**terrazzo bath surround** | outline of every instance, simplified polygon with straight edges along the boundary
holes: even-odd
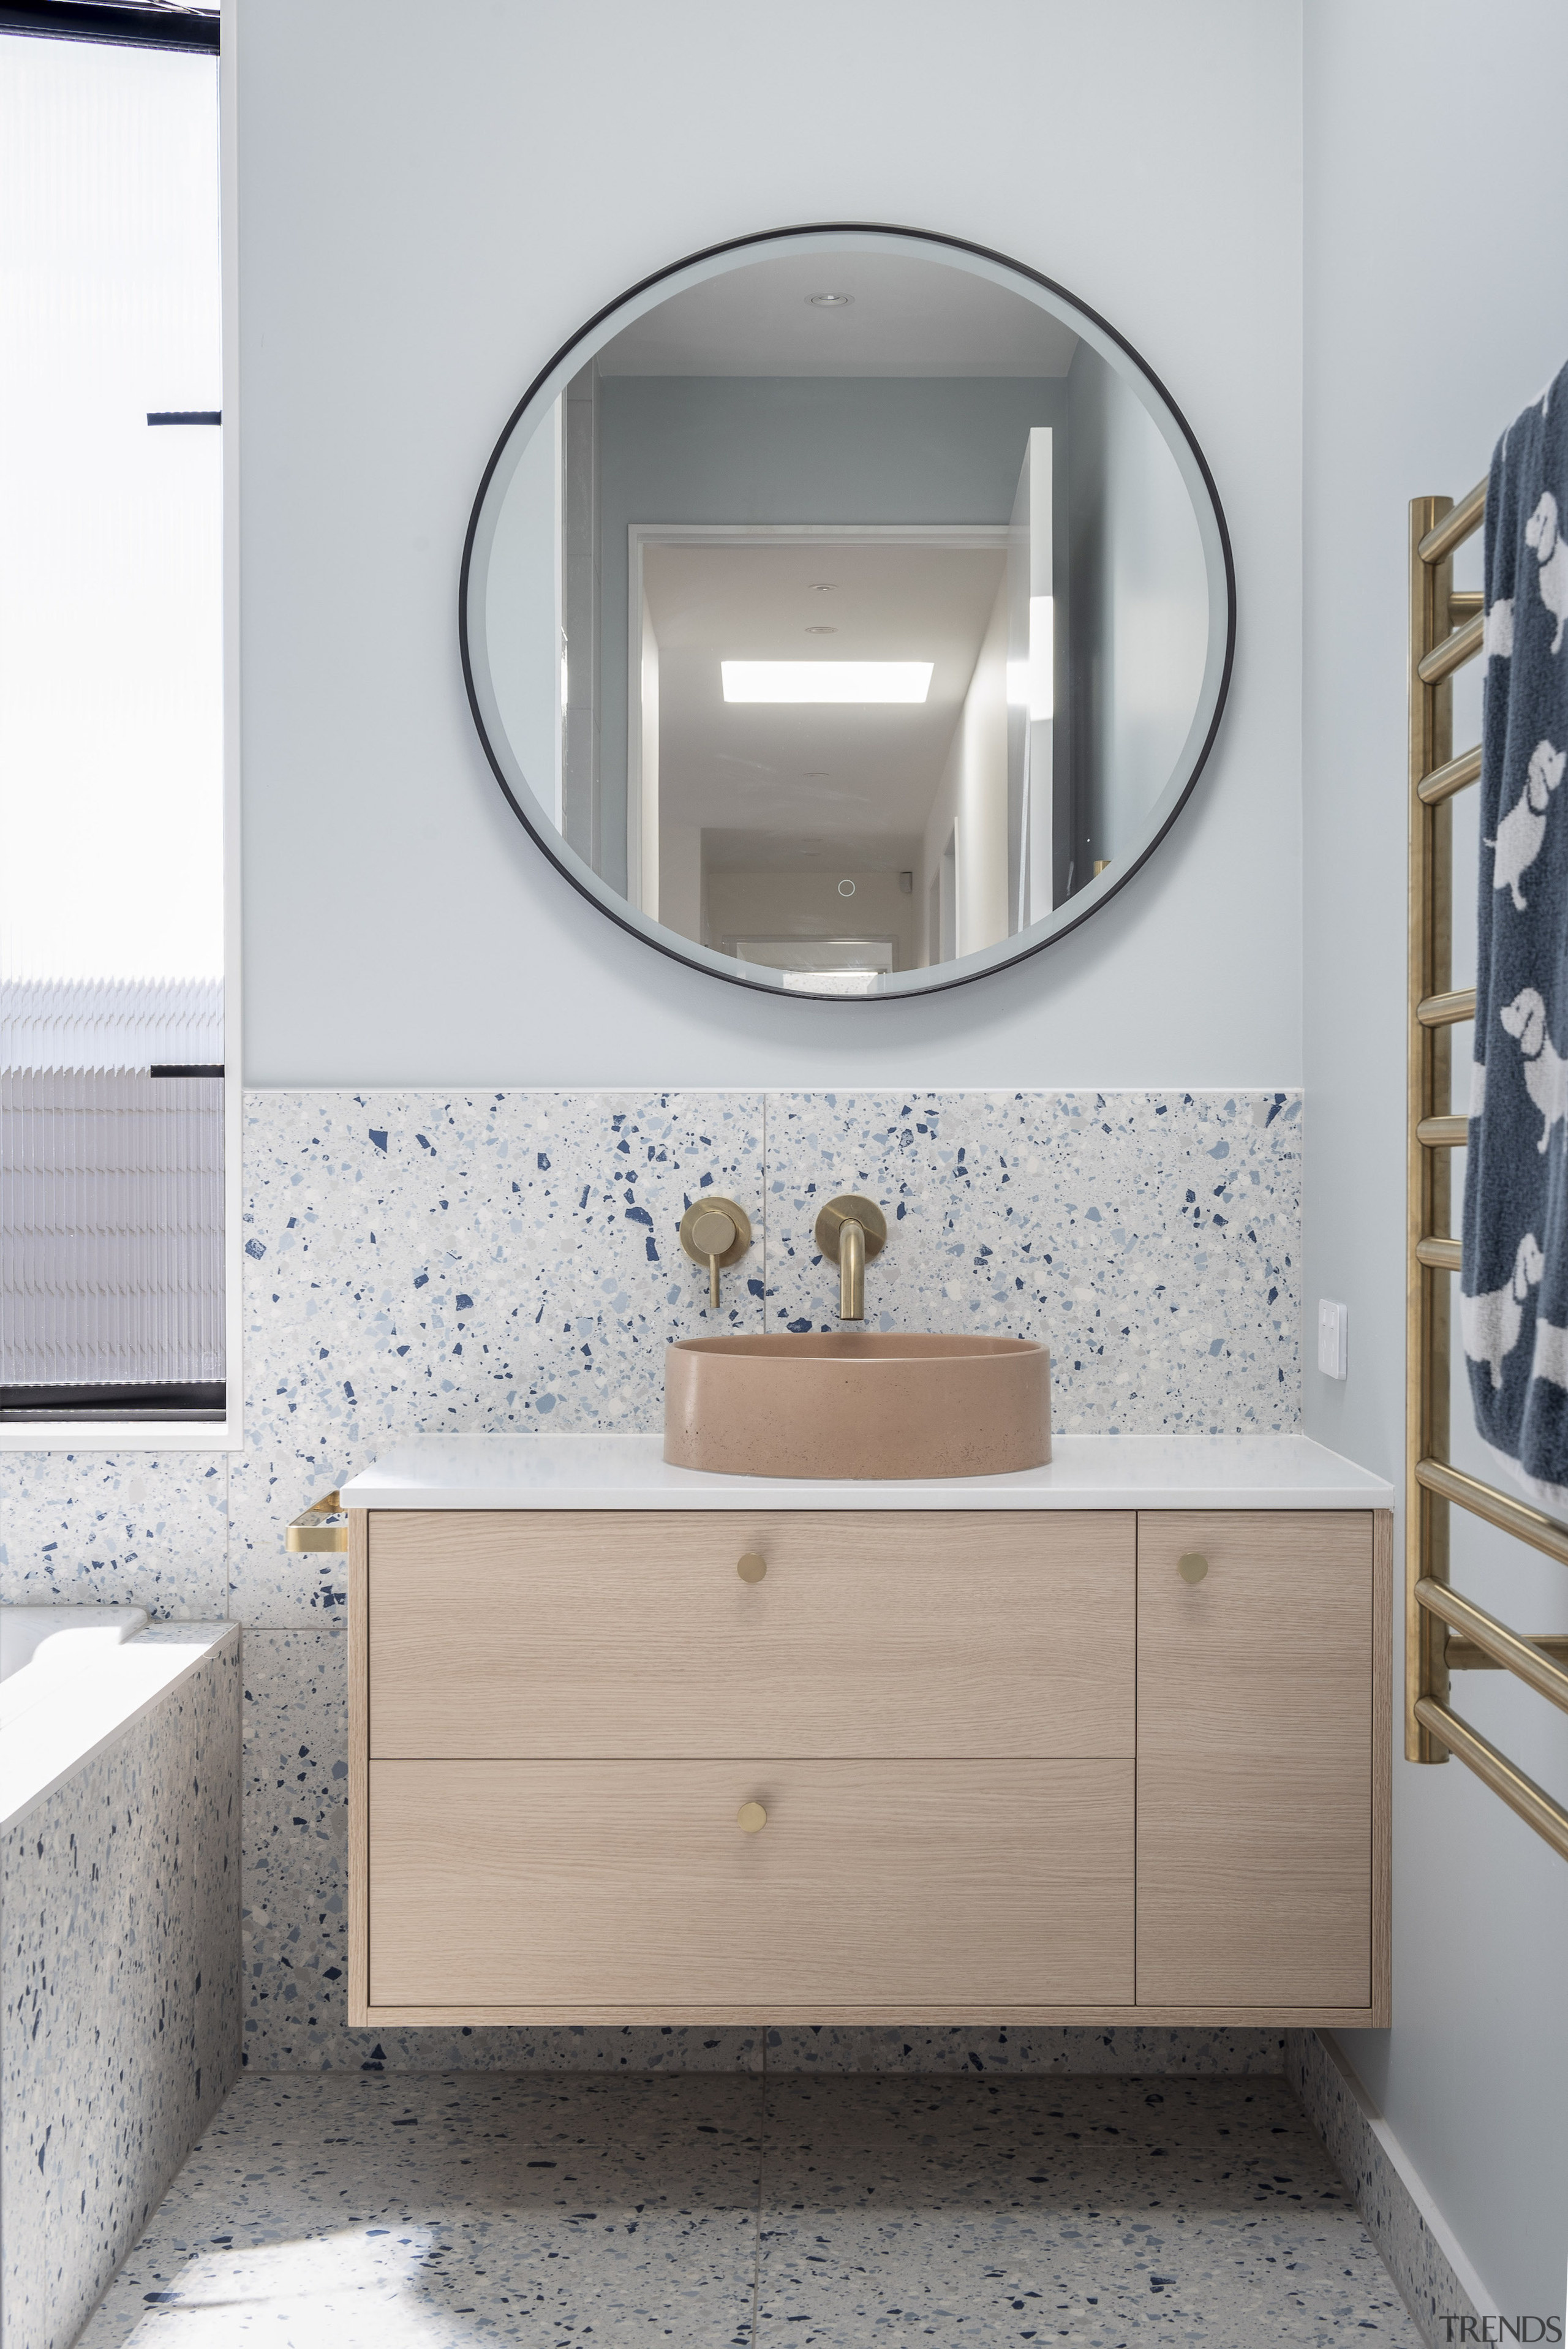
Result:
[[[244,2052],[251,2067],[757,2065],[762,2052],[745,2033],[350,2033],[346,2024],[346,1708],[341,1557],[285,1553],[286,1521],[401,1434],[438,1430],[656,1430],[666,1343],[698,1332],[834,1326],[837,1277],[817,1258],[810,1230],[822,1197],[852,1187],[884,1203],[891,1237],[868,1274],[868,1327],[1011,1333],[1049,1344],[1057,1432],[1233,1433],[1298,1426],[1301,1101],[1295,1093],[1077,1092],[335,1092],[247,1094],[244,1113],[244,1449],[238,1454],[5,1454],[2,1595],[6,1600],[139,1600],[159,1617],[227,1615],[244,1626]],[[1281,2060],[1269,2034],[1214,2033],[1153,2050],[1118,2032],[1095,2057],[1072,2035],[974,2035],[784,2033],[774,2064],[884,2063],[1235,2066]],[[727,1275],[718,1315],[675,1237],[684,1206],[705,1187],[738,1199],[754,1220],[752,1252]]]
[[[0,2137],[0,2328],[12,2349],[65,2349],[240,2073],[240,1632],[234,1625],[151,1624],[137,1643],[165,1648],[171,1678],[81,1764],[9,1813],[0,1847],[0,1909],[5,1920],[0,1992],[4,2073]],[[7,1770],[8,1802],[21,1772]]]

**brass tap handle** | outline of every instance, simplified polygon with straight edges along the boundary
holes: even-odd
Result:
[[[818,1215],[815,1226],[816,1243],[823,1257],[841,1265],[840,1319],[849,1321],[864,1319],[864,1264],[881,1252],[888,1237],[885,1218],[874,1202],[858,1195],[841,1195],[828,1203]]]
[[[736,1235],[735,1226],[729,1216],[717,1209],[707,1209],[698,1216],[693,1226],[692,1237],[699,1254],[706,1256],[709,1273],[709,1301],[711,1309],[717,1310],[720,1305],[720,1263],[725,1252],[732,1244]]]
[[[717,1311],[721,1303],[720,1269],[738,1260],[748,1249],[752,1237],[750,1223],[743,1209],[730,1200],[710,1195],[696,1200],[684,1214],[678,1233],[683,1249],[693,1261],[707,1266],[709,1283],[709,1309]]]

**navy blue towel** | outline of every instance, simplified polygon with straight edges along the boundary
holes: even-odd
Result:
[[[1519,1483],[1548,1508],[1568,1516],[1568,791],[1562,790],[1568,739],[1568,366],[1504,433],[1491,460],[1485,519],[1483,720],[1476,1018],[1464,1212],[1460,1318],[1478,1428]]]

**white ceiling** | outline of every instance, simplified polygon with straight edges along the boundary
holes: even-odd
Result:
[[[659,652],[661,818],[702,829],[710,866],[818,870],[851,864],[859,870],[903,870],[913,864],[1006,563],[1006,549],[821,541],[760,546],[646,545],[644,581]],[[928,700],[920,706],[725,704],[718,666],[723,659],[927,658],[935,664]]]
[[[1067,375],[1078,338],[1060,319],[1018,294],[950,264],[900,254],[780,254],[719,274],[679,293],[634,323],[601,349],[597,363],[603,375],[1043,378]],[[822,291],[847,292],[853,299],[843,310],[814,306],[809,297]]]

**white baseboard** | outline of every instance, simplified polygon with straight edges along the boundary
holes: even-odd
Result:
[[[1501,2308],[1495,2296],[1488,2290],[1398,2137],[1386,2120],[1332,2031],[1324,2030],[1317,2033],[1329,2058],[1355,2101],[1368,2130],[1398,2178],[1420,2219],[1479,2316],[1498,2316]]]

